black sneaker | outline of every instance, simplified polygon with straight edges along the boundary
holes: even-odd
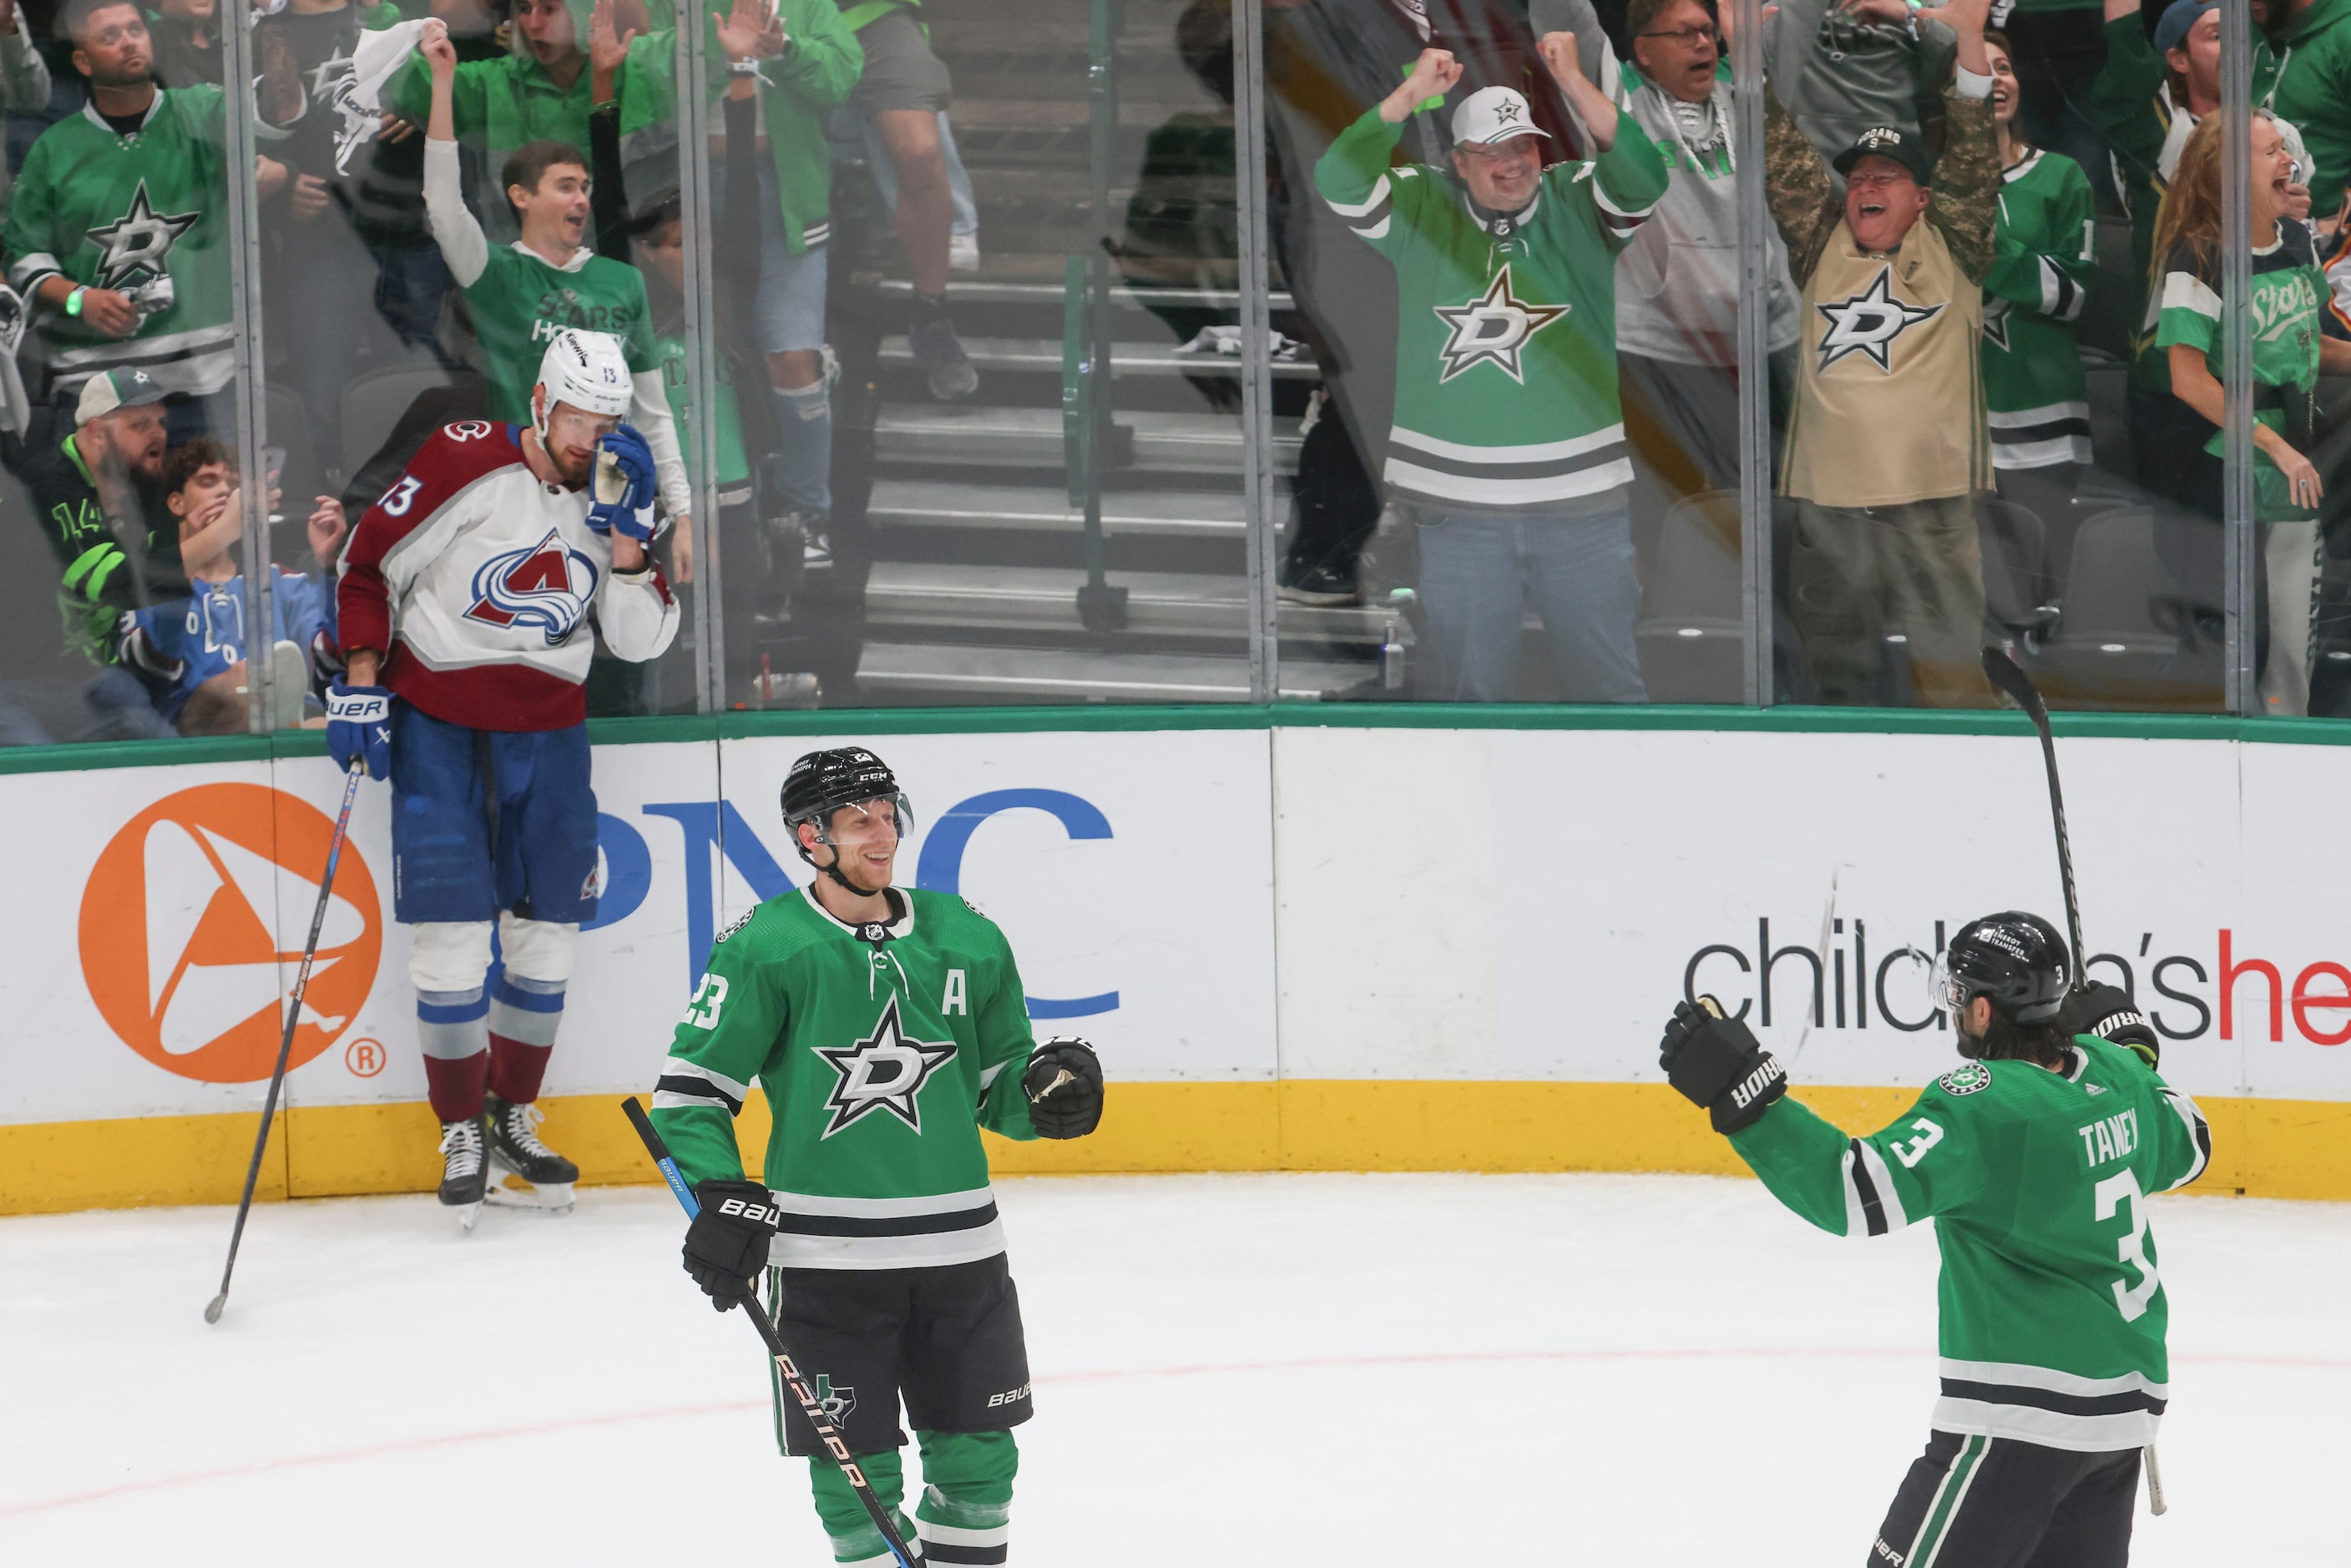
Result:
[[[939,401],[953,402],[970,397],[976,391],[979,381],[950,319],[943,313],[931,315],[913,324],[909,339],[912,352],[925,372],[930,393]]]
[[[576,1182],[580,1174],[577,1166],[542,1143],[534,1130],[544,1115],[534,1103],[508,1103],[495,1094],[488,1096],[486,1118],[490,1129],[489,1157],[498,1166],[537,1187],[567,1186]]]
[[[1361,603],[1360,583],[1353,573],[1326,562],[1301,570],[1292,565],[1286,565],[1277,584],[1278,598],[1283,601],[1305,606],[1326,607],[1352,606]]]
[[[443,1133],[439,1147],[444,1157],[444,1175],[437,1193],[440,1203],[452,1207],[477,1209],[485,1198],[487,1182],[484,1118],[476,1117],[442,1124]]]

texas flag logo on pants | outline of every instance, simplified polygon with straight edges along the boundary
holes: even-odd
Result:
[[[475,571],[470,587],[475,599],[465,618],[503,629],[516,626],[542,630],[547,645],[560,645],[579,625],[595,591],[598,571],[589,556],[565,543],[558,530],[552,528],[536,544],[494,556]]]

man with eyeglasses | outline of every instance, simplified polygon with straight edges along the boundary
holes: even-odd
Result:
[[[1538,41],[1543,61],[1588,132],[1593,157],[1543,167],[1544,132],[1522,93],[1495,86],[1468,95],[1453,110],[1452,176],[1424,164],[1390,165],[1407,118],[1460,81],[1463,68],[1447,50],[1426,49],[1403,84],[1340,135],[1315,167],[1317,191],[1341,219],[1395,267],[1399,307],[1395,406],[1384,476],[1393,493],[1416,509],[1431,664],[1423,695],[1447,700],[1505,701],[1515,694],[1525,597],[1535,600],[1569,701],[1646,701],[1633,636],[1639,599],[1625,492],[1631,479],[1616,373],[1614,259],[1666,190],[1666,168],[1648,135],[1584,77],[1572,36],[1553,33]]]
[[[1798,379],[1780,490],[1798,501],[1786,594],[1817,701],[1841,705],[1984,706],[1991,695],[1979,664],[1985,605],[1974,498],[1992,479],[1980,350],[1983,280],[1994,258],[1999,170],[1984,28],[1989,0],[1958,0],[1931,13],[1959,37],[1958,74],[1945,94],[1948,137],[1939,161],[1930,161],[1917,136],[1892,125],[1869,128],[1833,162],[1847,184],[1840,197],[1826,163],[1773,95],[1767,94],[1766,196],[1803,293]]]
[[[1598,82],[1614,81],[1615,100],[1656,142],[1669,172],[1667,193],[1616,261],[1617,330],[1625,394],[1671,436],[1678,456],[1696,467],[1704,489],[1735,489],[1740,481],[1738,416],[1738,283],[1740,250],[1736,196],[1733,93],[1713,16],[1700,0],[1632,0],[1625,18],[1634,62],[1619,68],[1591,0],[1534,0],[1530,20],[1539,32],[1573,32],[1585,73]],[[1774,384],[1782,387],[1792,374],[1799,302],[1778,233],[1765,234],[1767,339]],[[1784,396],[1773,400],[1778,417],[1784,417]]]

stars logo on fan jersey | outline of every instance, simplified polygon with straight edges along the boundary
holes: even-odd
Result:
[[[1572,307],[1533,304],[1518,298],[1511,289],[1510,268],[1505,264],[1479,298],[1459,306],[1437,306],[1434,310],[1448,327],[1448,338],[1439,350],[1444,361],[1439,384],[1447,383],[1479,364],[1490,362],[1523,385],[1522,353],[1535,334],[1567,315]]]
[[[203,213],[157,214],[151,204],[145,180],[140,181],[127,214],[114,223],[88,230],[88,237],[104,249],[98,268],[97,287],[120,289],[165,274],[167,259],[177,240],[200,221]]]
[[[1984,303],[1982,329],[1984,340],[2001,352],[2010,351],[2009,319],[2012,307],[2010,301],[2003,298],[1987,295]]]
[[[832,1113],[820,1137],[829,1138],[878,1110],[889,1113],[918,1134],[922,1132],[917,1097],[930,1077],[958,1053],[956,1041],[926,1042],[907,1039],[903,1032],[897,997],[891,997],[872,1035],[849,1046],[811,1048],[840,1075],[824,1105]]]
[[[1858,353],[1873,360],[1881,371],[1891,372],[1890,356],[1894,341],[1909,328],[1937,317],[1946,306],[1913,307],[1893,297],[1890,291],[1891,267],[1884,267],[1867,289],[1841,302],[1818,304],[1816,308],[1830,324],[1819,343],[1820,369],[1823,371],[1842,359]]]

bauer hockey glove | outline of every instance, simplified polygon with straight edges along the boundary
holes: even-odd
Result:
[[[351,686],[338,681],[329,687],[326,695],[327,740],[329,753],[339,768],[348,773],[354,758],[364,758],[369,777],[380,780],[388,777],[391,747],[390,715],[391,692],[382,686]]]
[[[1725,1016],[1716,999],[1709,996],[1678,1005],[1662,1037],[1659,1062],[1672,1086],[1694,1103],[1708,1110],[1715,1131],[1728,1135],[1752,1124],[1786,1090],[1785,1070],[1755,1039],[1741,1020]]]
[[[614,530],[643,544],[650,544],[656,533],[654,505],[657,493],[655,464],[648,444],[637,430],[623,423],[599,441],[591,482],[591,503],[586,521],[591,530],[603,535]]]
[[[768,1261],[769,1243],[780,1224],[780,1213],[768,1189],[760,1183],[746,1180],[702,1182],[695,1190],[699,1209],[690,1225],[683,1249],[684,1269],[711,1300],[716,1310],[725,1312],[746,1298],[751,1281]]]
[[[1103,1077],[1097,1055],[1088,1042],[1073,1038],[1057,1038],[1035,1048],[1021,1080],[1032,1126],[1041,1138],[1071,1140],[1094,1132],[1101,1119],[1103,1101]]]
[[[2160,1038],[2129,995],[2113,985],[2091,984],[2068,995],[2060,1009],[2056,1022],[2067,1036],[2090,1035],[2129,1049],[2154,1069],[2159,1064]]]

